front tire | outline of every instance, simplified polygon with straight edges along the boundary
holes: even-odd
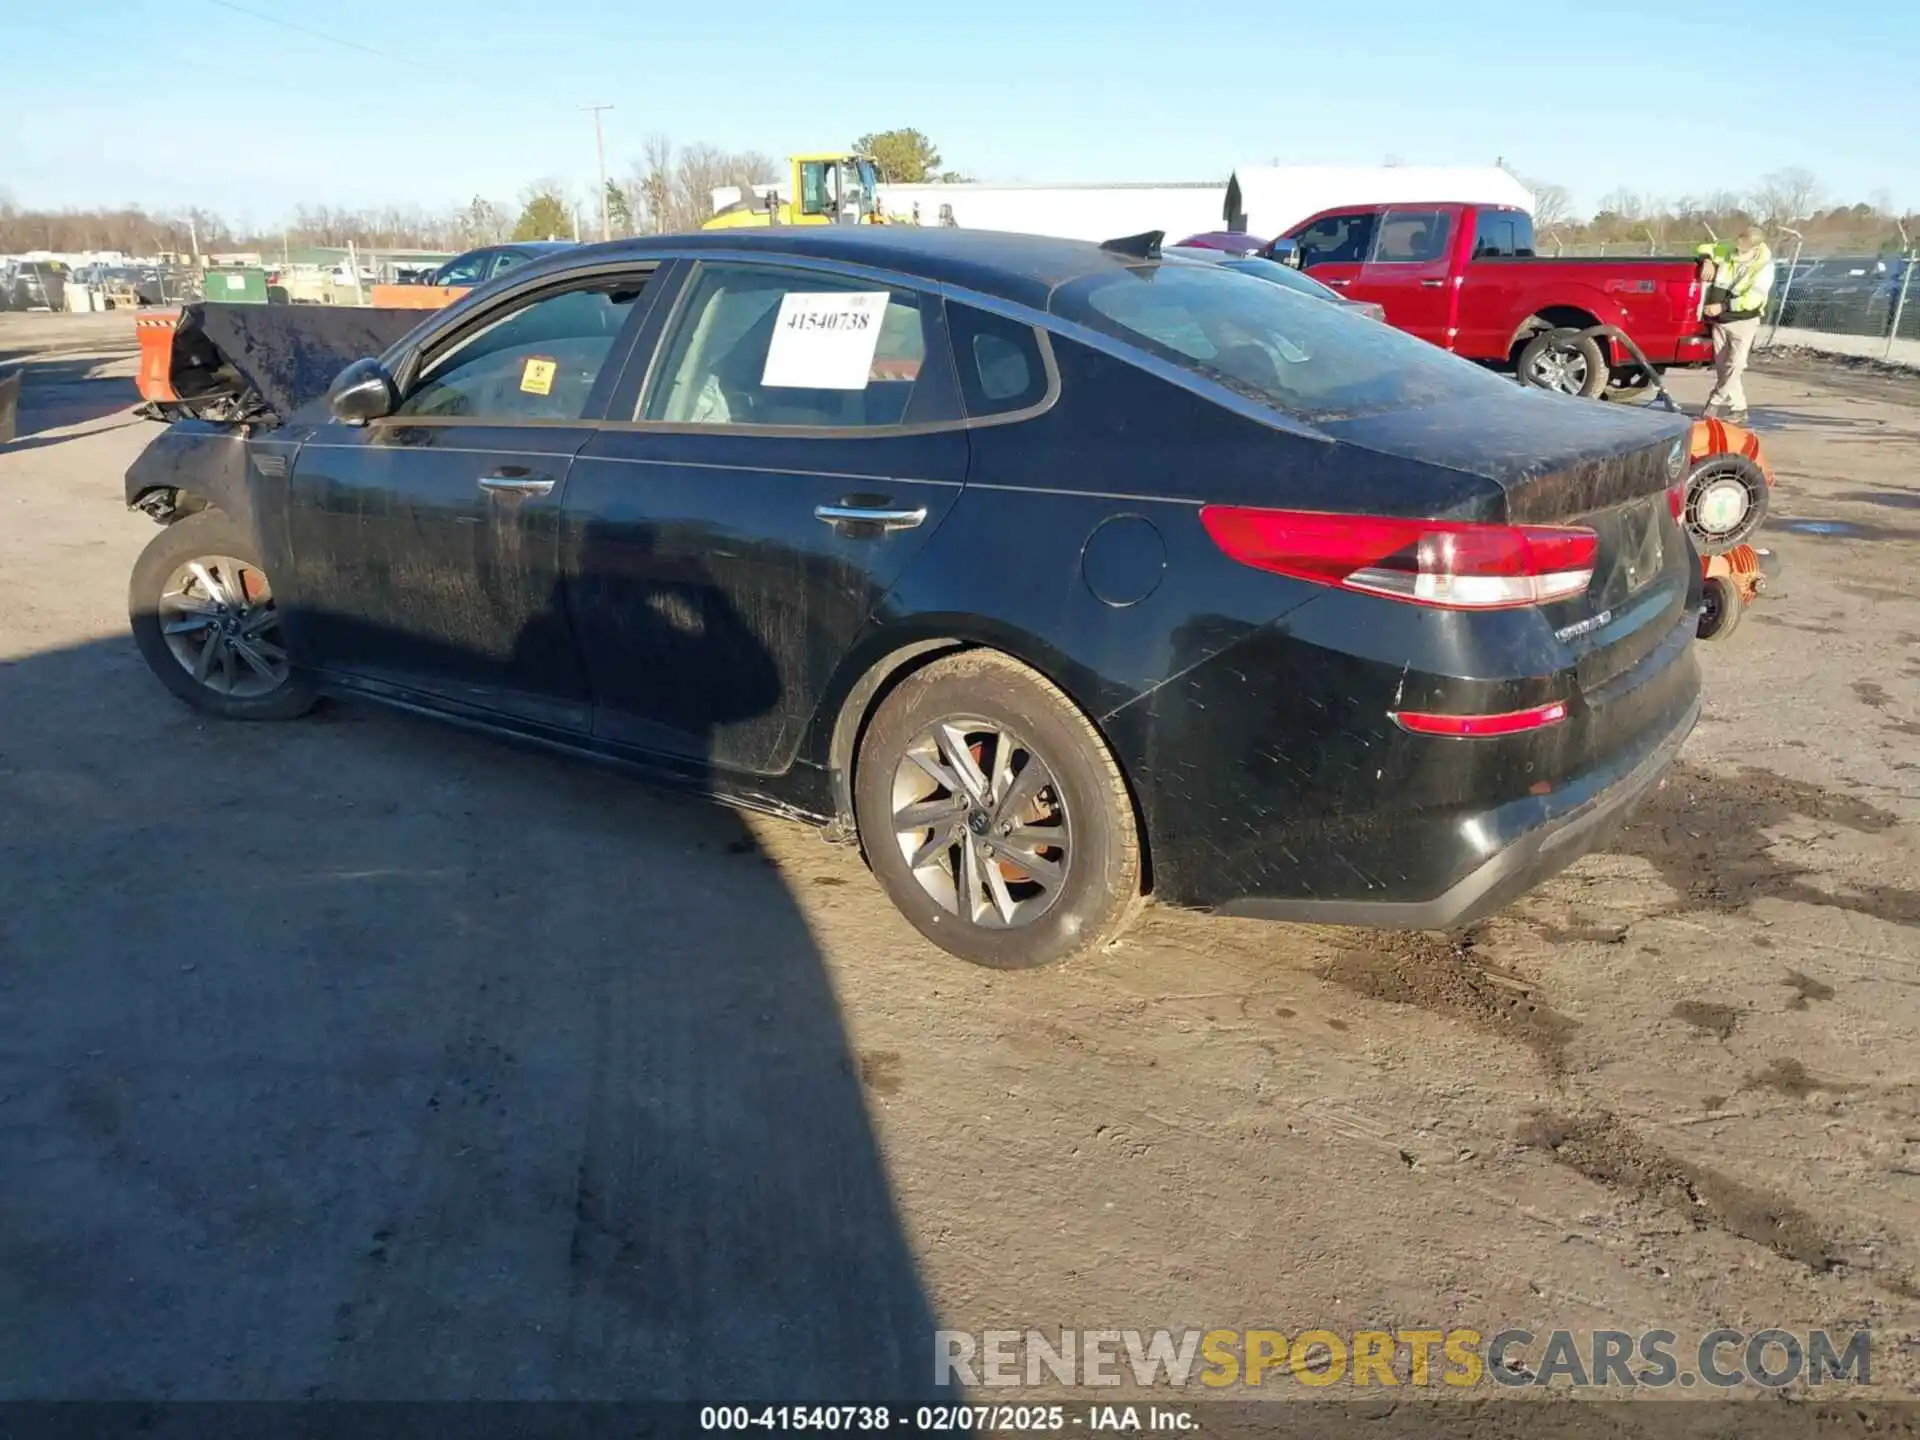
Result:
[[[174,522],[153,538],[135,563],[129,587],[129,617],[136,644],[157,678],[174,694],[198,710],[223,719],[274,720],[297,718],[313,708],[315,691],[295,677],[288,662],[270,582],[251,539],[229,516],[207,509]]]
[[[1092,723],[1063,693],[1033,670],[998,652],[979,649],[934,661],[901,682],[875,712],[860,747],[854,788],[855,816],[870,866],[897,908],[927,939],[966,961],[994,968],[1021,970],[1059,962],[1111,943],[1130,918],[1140,891],[1141,853],[1130,793],[1116,763]]]
[[[1588,398],[1600,397],[1608,387],[1610,373],[1605,353],[1597,340],[1577,330],[1558,328],[1537,333],[1522,349],[1517,362],[1517,371],[1524,384],[1554,392]]]

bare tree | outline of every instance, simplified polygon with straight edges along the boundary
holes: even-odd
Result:
[[[1652,209],[1647,199],[1637,192],[1621,187],[1602,197],[1598,209],[1599,213],[1611,215],[1626,221],[1637,222],[1643,220]]]
[[[1768,174],[1755,188],[1751,197],[1751,207],[1754,218],[1767,227],[1789,224],[1812,215],[1820,203],[1822,188],[1816,176],[1804,168],[1791,167]]]
[[[669,137],[656,133],[649,136],[644,143],[641,156],[630,168],[628,178],[620,185],[637,228],[649,233],[659,233],[670,228],[674,189],[673,180],[674,145]]]
[[[1548,229],[1564,224],[1574,218],[1571,193],[1565,187],[1558,184],[1522,177],[1522,183],[1532,192],[1534,199],[1534,220],[1537,229]]]
[[[713,191],[724,186],[748,187],[776,180],[780,171],[770,158],[758,152],[727,152],[702,142],[682,147],[674,168],[669,230],[694,230],[713,214]]]

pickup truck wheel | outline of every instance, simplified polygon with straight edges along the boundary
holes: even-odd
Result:
[[[1596,399],[1605,391],[1610,376],[1605,355],[1597,340],[1578,331],[1567,329],[1553,329],[1536,334],[1521,350],[1517,364],[1518,374],[1523,383],[1546,390]]]
[[[290,719],[308,712],[316,702],[315,692],[293,674],[283,642],[278,607],[251,540],[227,515],[207,509],[170,524],[152,539],[135,563],[129,587],[129,618],[136,644],[157,678],[175,695],[202,712],[226,719],[253,720]]]

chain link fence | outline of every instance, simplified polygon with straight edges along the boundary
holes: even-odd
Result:
[[[1908,354],[1907,344],[1920,345],[1920,247],[1871,251],[1863,247],[1779,237],[1773,247],[1776,267],[1763,343],[1796,343],[1814,336],[1840,337],[1850,343],[1835,348],[1866,356]],[[1603,242],[1585,239],[1565,243],[1549,229],[1538,233],[1537,254],[1547,258],[1687,258],[1706,236],[1693,232],[1681,237],[1675,229],[1650,227],[1636,238]]]

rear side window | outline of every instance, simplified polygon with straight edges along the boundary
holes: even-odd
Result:
[[[928,317],[918,295],[849,277],[748,265],[701,266],[672,325],[637,418],[647,421],[710,426],[769,426],[838,429],[883,428],[952,417],[950,384],[942,366],[929,364]],[[944,392],[946,415],[927,408]],[[926,378],[927,403],[915,404]]]
[[[1368,257],[1376,222],[1374,212],[1357,212],[1322,217],[1296,238],[1303,267],[1324,263],[1363,263]]]
[[[1444,258],[1451,225],[1451,217],[1446,211],[1393,209],[1388,211],[1382,221],[1373,259],[1374,263],[1431,263]]]
[[[1211,380],[1275,410],[1309,420],[1326,420],[1508,392],[1511,382],[1400,331],[1224,266],[1172,262],[1105,271],[1078,279],[1056,291],[1050,307],[1055,314],[1118,338],[1137,350]]]
[[[1046,399],[1049,378],[1038,339],[1030,326],[967,305],[950,302],[947,308],[948,323],[955,354],[961,391],[969,416],[978,418],[1028,409]]]
[[[1520,212],[1488,210],[1480,213],[1477,220],[1473,258],[1531,258],[1534,253],[1534,239],[1531,218]]]

